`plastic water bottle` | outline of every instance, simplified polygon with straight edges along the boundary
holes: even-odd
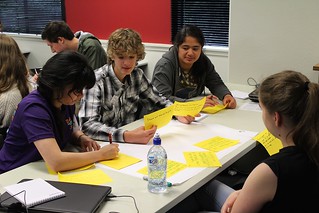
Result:
[[[167,154],[165,150],[161,145],[161,139],[158,133],[156,133],[153,139],[153,145],[150,149],[147,156],[148,176],[148,188],[149,192],[156,193],[161,193],[166,191],[167,187],[166,175],[167,171]]]

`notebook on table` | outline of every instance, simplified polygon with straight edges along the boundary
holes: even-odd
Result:
[[[64,212],[73,213],[95,213],[99,208],[101,204],[105,201],[107,196],[111,193],[111,186],[93,185],[83,184],[62,182],[54,181],[46,181],[55,187],[65,192],[65,197],[63,197],[50,201],[28,208],[28,212],[31,213],[47,212],[54,213],[66,213]],[[0,198],[1,205],[6,208],[22,208],[19,210],[23,210],[24,208],[18,200],[12,197],[5,201],[6,198],[11,197],[9,193],[5,192]],[[19,182],[25,181],[31,179],[24,179]]]
[[[40,178],[30,180],[14,184],[4,187],[6,191],[7,192],[12,196],[14,196],[19,202],[23,203],[23,205],[29,208],[36,205],[49,201],[65,196],[65,192],[55,187],[46,181]]]

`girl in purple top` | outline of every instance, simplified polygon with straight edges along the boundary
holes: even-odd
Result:
[[[38,78],[38,88],[27,96],[21,101],[11,124],[5,141],[0,153],[0,173],[2,173],[37,160],[43,159],[51,169],[57,172],[74,169],[99,161],[115,158],[118,154],[119,149],[117,144],[113,144],[107,145],[101,148],[98,143],[87,136],[79,129],[75,115],[75,108],[74,104],[82,98],[82,92],[83,88],[91,88],[95,83],[95,74],[91,67],[89,66],[85,57],[79,53],[66,51],[57,54],[48,60]],[[62,151],[68,143],[80,146],[83,152],[78,153],[66,152]]]

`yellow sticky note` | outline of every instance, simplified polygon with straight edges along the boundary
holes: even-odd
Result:
[[[93,169],[95,170],[90,170],[79,172],[67,174],[64,174],[59,172],[58,175],[59,181],[75,183],[87,184],[98,185],[104,184],[110,182],[112,182],[112,179],[100,169]]]
[[[114,158],[114,159],[106,161],[102,161],[98,162],[109,167],[120,170],[121,169],[129,166],[141,161],[142,160],[137,158],[121,153],[119,153],[118,157]]]
[[[157,126],[157,128],[160,128],[168,124],[171,120],[173,115],[174,105],[172,105],[167,107],[149,114],[145,115],[144,116],[144,125],[146,130],[151,128],[153,126]]]
[[[217,152],[218,152],[225,149],[235,145],[239,143],[239,140],[234,140],[221,137],[217,136],[203,141],[195,144],[193,145],[206,149],[210,151]]]
[[[204,151],[206,152],[185,152],[183,153],[187,163],[188,168],[189,167],[220,167],[222,166],[219,160],[214,152],[208,151]]]
[[[144,175],[148,175],[148,168],[146,167],[142,167],[144,168],[139,169],[137,172]]]
[[[216,105],[212,107],[208,106],[210,107],[205,107],[203,110],[202,108],[202,112],[207,113],[213,114],[218,112],[219,111],[220,111],[226,108],[228,106],[226,105],[218,104],[220,105]]]
[[[167,163],[167,178],[168,178],[174,175],[184,169],[187,168],[187,165],[183,163],[177,162],[176,161],[168,160]],[[147,167],[143,167],[142,169],[138,170],[138,172],[144,175],[148,175],[148,171]]]
[[[187,115],[193,116],[197,115],[200,112],[204,105],[206,100],[206,97],[205,97],[200,100],[195,101],[181,102],[175,101],[174,104],[174,110],[173,115],[178,116],[189,116]]]
[[[92,164],[85,166],[72,170],[69,171],[81,171],[86,170],[91,168],[95,168],[95,164]],[[47,165],[49,164],[45,164],[50,175],[51,174],[55,175],[58,173],[54,171]]]
[[[272,135],[266,128],[265,130],[260,133],[256,136],[255,135],[254,139],[262,144],[265,148],[269,154],[270,155],[272,155],[278,153],[281,148],[283,148],[283,146],[280,140]]]

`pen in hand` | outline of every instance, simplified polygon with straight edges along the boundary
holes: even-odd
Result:
[[[112,144],[112,134],[110,134],[112,133],[108,134],[108,136],[110,144]]]

